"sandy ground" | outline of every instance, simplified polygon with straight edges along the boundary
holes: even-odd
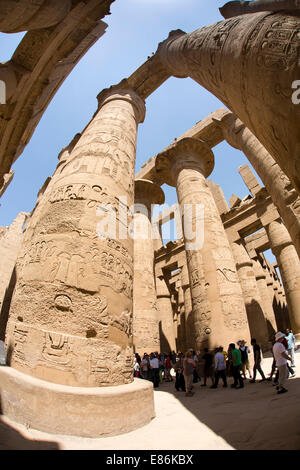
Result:
[[[164,450],[208,450],[255,449],[300,450],[300,352],[296,353],[296,377],[288,380],[288,394],[277,395],[275,388],[268,382],[250,384],[247,379],[244,389],[238,390],[229,388],[223,389],[220,382],[217,390],[201,387],[199,383],[194,386],[194,397],[185,397],[184,393],[175,391],[174,383],[163,383],[155,393],[156,418],[142,428],[123,435],[105,438],[93,439],[47,434],[15,424],[3,416],[0,420],[0,450],[32,449],[37,450],[59,449],[64,450]],[[266,375],[270,373],[272,358],[266,358],[262,366]],[[231,377],[228,383],[232,383]],[[142,406],[141,402],[136,406]]]

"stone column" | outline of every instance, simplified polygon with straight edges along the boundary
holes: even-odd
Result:
[[[173,350],[176,351],[175,330],[174,325],[173,314],[173,310],[171,300],[171,295],[165,280],[163,274],[159,274],[161,275],[156,276],[156,287],[157,301],[159,320],[160,347],[160,351],[166,353]]]
[[[288,307],[291,325],[294,334],[299,340],[300,336],[300,262],[297,253],[287,230],[283,223],[279,220],[276,220],[267,225],[266,229],[270,242],[272,251],[277,260],[286,296]]]
[[[168,39],[159,45],[158,53],[164,66],[176,77],[190,77],[211,92],[245,123],[273,157],[300,194],[300,148],[299,107],[295,104],[297,100],[297,91],[291,87],[299,75],[299,59],[298,50],[300,42],[299,33],[300,18],[297,13],[284,11],[273,13],[267,12],[248,14],[210,25],[188,34],[179,31],[171,32]],[[276,84],[273,83],[276,75]]]
[[[11,366],[32,376],[59,384],[89,387],[128,384],[132,382],[132,330],[133,240],[127,236],[123,223],[127,207],[134,203],[134,177],[137,125],[144,120],[145,105],[136,93],[126,87],[126,81],[99,94],[99,109],[75,146],[53,186],[29,240],[23,250],[23,258],[19,260],[18,281],[12,303],[8,327],[7,340],[12,349]],[[118,233],[105,233],[106,204],[113,208],[119,222]]]
[[[266,348],[268,347],[269,333],[267,325],[267,312],[265,312],[253,269],[253,262],[250,258],[245,248],[241,242],[233,242],[231,245],[236,264],[238,275],[243,293],[247,314],[251,337],[256,338],[259,344]]]
[[[272,157],[250,130],[235,116],[230,114],[225,116],[222,120],[218,122],[222,129],[226,141],[232,146],[240,150],[244,153],[255,170],[261,179],[277,208],[279,213],[283,220],[295,246],[299,257],[300,257],[300,198],[289,179]]]
[[[259,260],[256,257],[253,261],[253,267],[257,285],[258,289],[262,302],[264,312],[269,334],[269,337],[271,340],[274,339],[274,335],[278,330],[277,322],[276,321],[275,314],[269,293],[266,280],[266,274]]]
[[[164,194],[161,188],[150,181],[144,180],[135,180],[135,204],[134,227],[134,270],[133,293],[133,343],[136,351],[140,353],[160,351],[159,329],[157,304],[154,275],[154,249],[152,236],[151,215],[151,204],[164,204]]]
[[[186,332],[185,315],[184,294],[183,288],[181,284],[181,281],[179,279],[177,287],[178,295],[178,333],[177,350],[184,352],[186,351]]]
[[[192,301],[191,294],[189,277],[188,272],[187,265],[184,265],[181,270],[181,280],[183,292],[184,300],[185,327],[185,339],[186,349],[192,348],[194,349],[195,336],[193,320],[192,307]]]
[[[184,239],[187,256],[187,263],[190,281],[193,309],[193,321],[195,328],[195,348],[200,350],[207,346],[212,348],[222,344],[227,347],[230,342],[235,342],[242,338],[249,341],[249,331],[246,311],[242,293],[231,249],[220,217],[212,195],[207,184],[206,178],[212,172],[214,165],[214,157],[209,147],[203,142],[197,139],[189,138],[184,138],[171,146],[165,151],[158,155],[156,159],[156,167],[158,172],[163,172],[166,183],[176,187],[179,202],[184,218]]]

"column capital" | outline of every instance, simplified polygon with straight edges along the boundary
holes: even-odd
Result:
[[[144,204],[148,208],[153,204],[163,204],[165,201],[165,196],[163,191],[160,186],[148,180],[138,179],[135,182],[134,190],[135,192],[135,204]]]
[[[241,131],[244,131],[246,128],[245,124],[237,117],[233,113],[229,113],[221,118],[213,118],[213,121],[219,126],[222,131],[224,138],[228,144],[237,149],[241,150],[242,144],[240,139]]]
[[[238,269],[244,267],[248,266],[252,268],[253,266],[253,261],[250,257],[242,241],[236,241],[231,243],[231,246],[235,260],[236,265]]]
[[[158,173],[163,173],[164,181],[171,186],[176,186],[177,178],[179,172],[184,169],[192,169],[200,171],[206,179],[210,175],[214,167],[214,155],[209,146],[203,141],[199,139],[186,137],[174,143],[165,150],[157,155],[155,165]]]
[[[103,90],[99,93],[97,97],[98,103],[98,112],[106,103],[116,100],[122,100],[126,101],[130,103],[134,106],[136,113],[136,119],[138,123],[144,122],[146,109],[144,100],[131,88],[126,79],[123,79],[120,83],[109,88]]]

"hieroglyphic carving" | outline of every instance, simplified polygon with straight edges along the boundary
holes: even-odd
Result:
[[[13,344],[14,357],[16,361],[23,363],[25,362],[25,349],[24,351],[25,344],[27,340],[28,334],[28,328],[24,327],[20,325],[15,325],[14,330],[14,346]]]
[[[43,358],[48,362],[53,364],[57,366],[64,366],[64,368],[71,368],[71,360],[69,354],[70,345],[69,343],[69,339],[67,336],[60,333],[49,332],[45,332],[45,341],[42,353]]]
[[[22,272],[22,277],[26,280],[31,279],[33,274],[35,279],[53,282],[58,281],[68,285],[78,287],[90,291],[98,291],[101,285],[108,285],[113,288],[116,292],[122,292],[130,298],[132,291],[133,273],[130,264],[130,256],[127,249],[120,243],[110,239],[106,240],[102,240],[98,243],[92,242],[89,245],[82,248],[76,247],[72,253],[67,243],[62,247],[58,248],[59,241],[44,239],[37,242],[31,243],[25,256],[23,261]]]

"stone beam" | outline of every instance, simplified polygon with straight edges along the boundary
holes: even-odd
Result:
[[[222,217],[223,224],[230,242],[238,241],[240,238],[244,238],[251,235],[261,229],[262,229],[266,220],[276,220],[280,217],[272,201],[265,188],[262,188],[259,194],[254,198],[242,201],[240,205],[230,210],[227,214],[223,214]]]
[[[257,233],[245,238],[246,246],[246,248],[251,258],[254,258],[258,255],[256,254],[267,250],[270,249],[270,243],[266,232],[264,228]]]
[[[10,61],[1,66],[7,76],[13,76],[14,87],[10,90],[5,104],[0,104],[0,188],[3,183],[3,176],[10,171],[11,166],[24,150],[51,100],[60,86],[78,62],[87,51],[104,33],[107,26],[101,19],[109,13],[109,9],[114,0],[88,0],[84,2],[72,2],[73,7],[58,24],[45,28],[28,31],[15,51]]]
[[[228,114],[232,114],[227,109],[222,108],[215,111],[195,125],[175,140],[178,141],[187,137],[196,138],[205,141],[211,148],[217,145],[224,140],[223,135],[214,119],[223,119]],[[152,156],[142,167],[141,170],[137,173],[136,178],[147,179],[161,185],[165,183],[161,175],[156,172],[155,165],[156,156]],[[167,151],[172,144],[171,144],[162,151]]]

